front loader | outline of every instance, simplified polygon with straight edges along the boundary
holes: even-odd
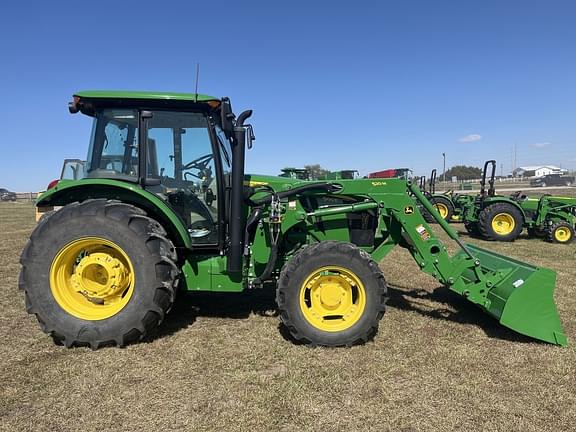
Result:
[[[55,182],[37,201],[38,208],[61,206],[61,210],[45,213],[22,251],[20,285],[25,295],[27,311],[37,317],[43,331],[65,346],[122,346],[141,339],[162,322],[176,300],[177,291],[237,292],[249,289],[275,289],[280,318],[294,339],[311,345],[346,346],[363,343],[374,336],[385,309],[387,287],[379,263],[396,245],[407,249],[419,268],[511,329],[532,338],[559,345],[568,344],[554,302],[555,273],[463,243],[412,182],[404,179],[370,179],[313,181],[244,174],[245,148],[251,146],[254,138],[251,126],[247,123],[251,110],[234,116],[229,100],[196,94],[138,92],[87,91],[76,93],[69,109],[94,119],[84,179]],[[451,256],[423,218],[419,208],[420,204],[459,247],[459,252]]]

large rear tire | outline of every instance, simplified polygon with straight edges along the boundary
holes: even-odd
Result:
[[[51,335],[56,342],[68,346],[89,346],[93,349],[111,345],[123,346],[144,337],[161,322],[174,301],[178,273],[175,249],[162,226],[137,207],[119,202],[100,199],[67,205],[40,223],[34,231],[21,256],[20,288],[24,291],[27,311],[36,315],[43,331]]]
[[[375,335],[380,320],[384,314],[387,289],[383,275],[378,266],[367,253],[352,244],[333,241],[325,241],[304,248],[291,259],[282,270],[277,289],[277,301],[282,321],[294,339],[300,342],[316,346],[348,346],[365,343]]]
[[[523,215],[514,205],[503,202],[492,204],[486,207],[479,213],[478,220],[478,229],[481,236],[486,239],[490,240],[510,242],[516,239],[522,231],[523,227]]]

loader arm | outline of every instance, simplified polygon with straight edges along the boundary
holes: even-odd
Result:
[[[419,203],[430,213],[442,228],[459,246],[461,250],[453,256],[449,255],[444,245],[439,241],[421,216],[413,214],[407,215],[399,209],[390,209],[395,221],[402,226],[401,234],[403,242],[397,239],[399,244],[405,245],[422,270],[446,285],[452,290],[478,306],[505,326],[525,335],[551,343],[566,346],[567,342],[553,298],[556,276],[555,272],[546,268],[539,268],[462,242],[456,233],[434,209],[430,203],[416,186],[408,182],[408,189]]]

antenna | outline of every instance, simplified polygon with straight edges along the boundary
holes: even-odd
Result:
[[[198,100],[198,91],[199,73],[199,69],[200,67],[198,62],[196,65],[196,75],[195,92],[195,102],[199,101]]]

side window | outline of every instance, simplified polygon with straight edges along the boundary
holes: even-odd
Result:
[[[138,173],[137,141],[138,133],[137,123],[138,119],[136,110],[112,110],[108,109],[98,113],[95,119],[88,159],[88,176],[103,176],[125,175],[136,177]]]

